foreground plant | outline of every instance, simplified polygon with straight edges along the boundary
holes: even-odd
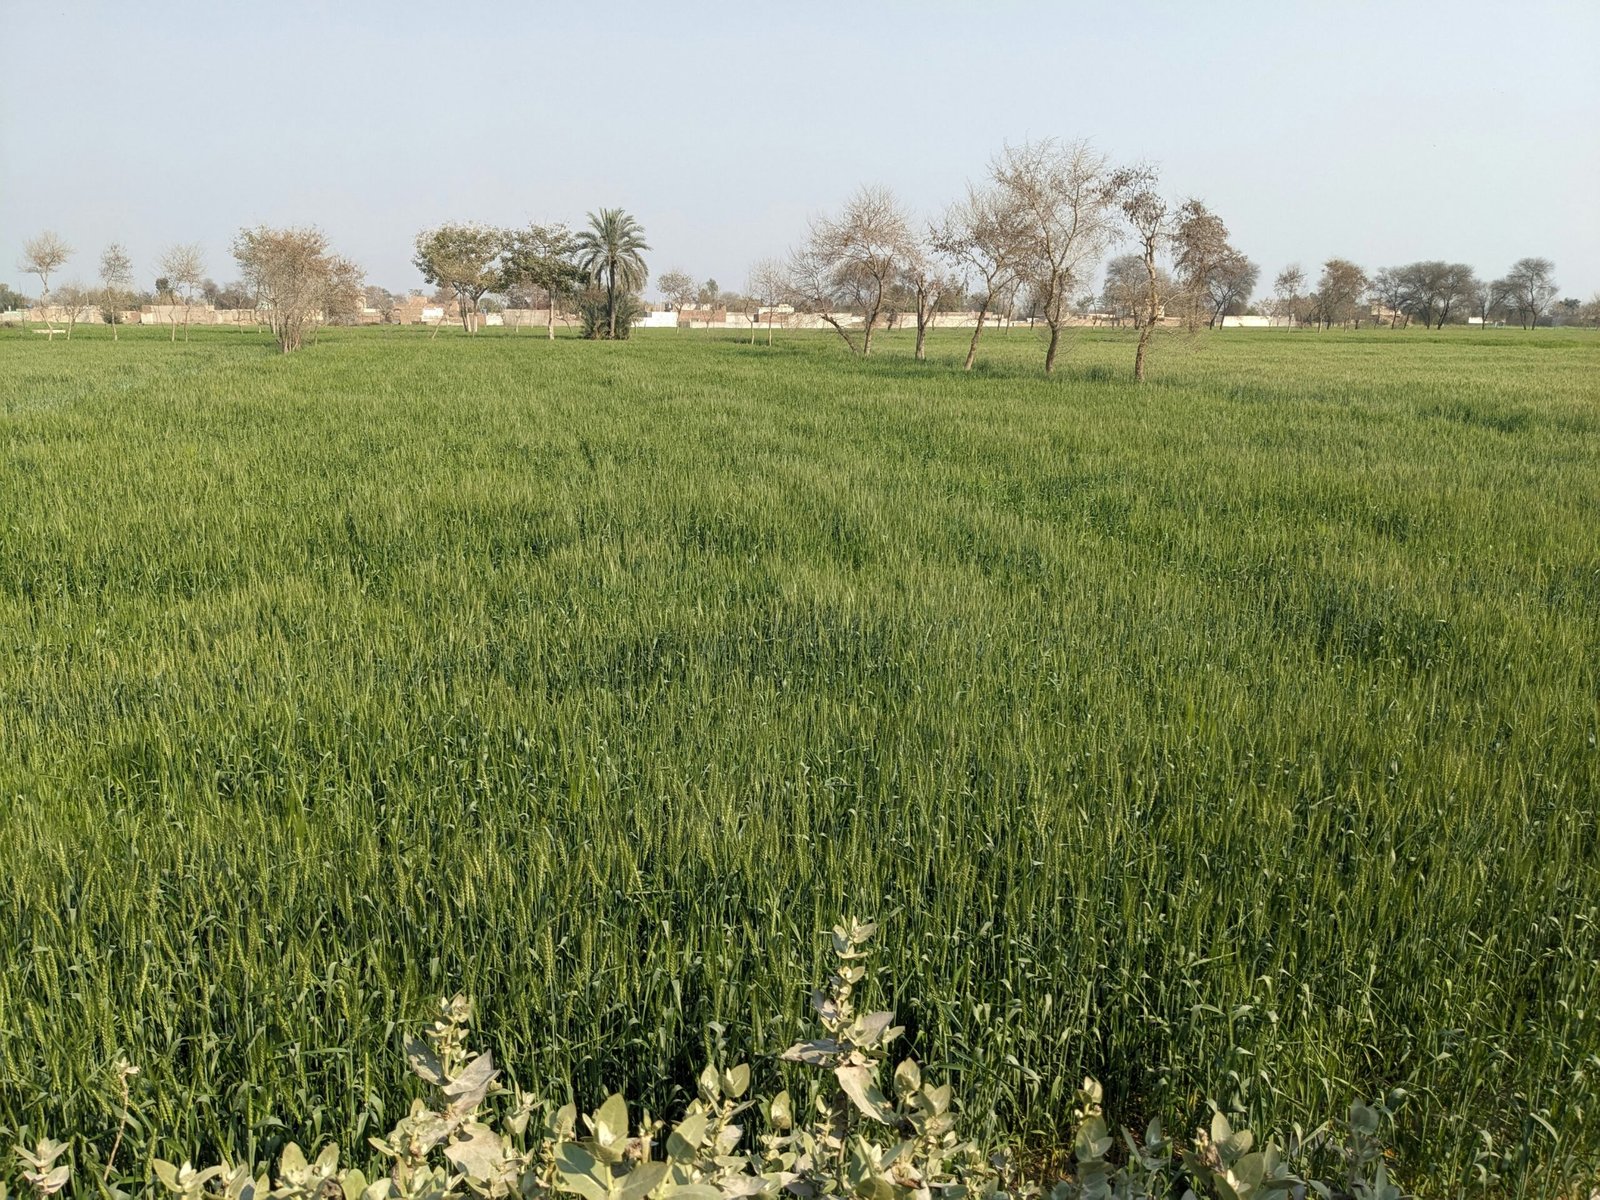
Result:
[[[386,1166],[377,1178],[341,1163],[339,1146],[326,1143],[311,1157],[291,1142],[272,1171],[223,1162],[203,1168],[155,1159],[152,1172],[168,1194],[185,1200],[442,1200],[451,1196],[520,1197],[576,1196],[584,1200],[730,1200],[785,1194],[810,1200],[831,1196],[878,1200],[1152,1200],[1171,1198],[1401,1200],[1377,1139],[1384,1106],[1353,1104],[1347,1121],[1323,1126],[1287,1151],[1233,1126],[1220,1109],[1187,1147],[1176,1147],[1153,1120],[1141,1138],[1123,1128],[1121,1153],[1105,1116],[1100,1083],[1086,1078],[1078,1096],[1071,1174],[1047,1188],[1022,1176],[1008,1153],[986,1154],[959,1134],[950,1084],[934,1085],[908,1056],[885,1077],[890,1048],[902,1032],[891,1011],[858,1011],[856,1003],[876,925],[850,920],[831,931],[834,971],[811,999],[821,1034],[791,1046],[781,1057],[819,1071],[801,1116],[787,1089],[765,1099],[752,1099],[750,1066],[708,1064],[698,1078],[698,1096],[671,1127],[646,1111],[635,1116],[620,1093],[611,1095],[592,1113],[581,1116],[573,1104],[554,1108],[503,1084],[491,1054],[471,1047],[472,1003],[461,994],[441,1002],[438,1019],[405,1046],[409,1067],[432,1088],[385,1136],[368,1139]],[[23,1184],[40,1200],[67,1188],[66,1144],[44,1139],[32,1151],[18,1148]],[[1297,1175],[1297,1165],[1318,1153],[1339,1163],[1337,1182]],[[744,1117],[757,1111],[767,1128],[746,1151]]]

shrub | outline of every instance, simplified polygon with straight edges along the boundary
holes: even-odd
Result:
[[[438,1020],[405,1047],[409,1066],[432,1089],[383,1137],[368,1138],[386,1172],[371,1181],[360,1167],[340,1166],[340,1148],[327,1143],[309,1157],[293,1142],[283,1150],[275,1171],[226,1162],[202,1168],[154,1159],[155,1178],[177,1200],[442,1200],[450,1196],[519,1197],[574,1196],[584,1200],[739,1200],[785,1194],[808,1199],[844,1195],[865,1200],[996,1200],[1045,1196],[1046,1189],[1026,1178],[1009,1152],[986,1153],[958,1132],[952,1088],[927,1081],[915,1060],[904,1058],[884,1080],[890,1047],[902,1032],[889,1011],[858,1012],[855,1002],[875,926],[850,920],[831,931],[836,965],[824,987],[812,994],[820,1035],[795,1044],[781,1057],[819,1072],[803,1105],[785,1091],[755,1099],[749,1066],[708,1064],[698,1078],[698,1096],[671,1128],[647,1112],[635,1114],[618,1093],[581,1118],[574,1104],[553,1107],[503,1082],[490,1054],[471,1047],[472,1003],[461,994],[442,1002]],[[1126,1154],[1117,1157],[1098,1082],[1086,1078],[1079,1093],[1070,1174],[1048,1189],[1049,1200],[1149,1200],[1182,1196],[1245,1200],[1275,1196],[1400,1200],[1377,1137],[1384,1106],[1354,1103],[1346,1121],[1298,1138],[1286,1150],[1233,1126],[1220,1108],[1187,1147],[1176,1147],[1155,1119],[1141,1136],[1122,1130]],[[17,1149],[24,1187],[38,1200],[59,1193],[69,1185],[68,1145],[45,1138],[33,1150]],[[1338,1183],[1299,1177],[1295,1169],[1319,1155],[1336,1163]],[[764,1131],[744,1150],[746,1113],[757,1115]]]
[[[608,292],[601,288],[587,288],[579,295],[578,308],[583,338],[594,340],[607,340],[610,336],[610,313]],[[643,313],[643,307],[637,295],[620,291],[616,296],[616,340],[622,340],[630,337],[633,321]]]

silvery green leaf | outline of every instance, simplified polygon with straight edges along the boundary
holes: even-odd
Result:
[[[832,1039],[818,1039],[814,1040],[798,1042],[780,1056],[785,1060],[805,1063],[816,1066],[825,1065],[840,1053],[840,1044]]]
[[[913,1059],[907,1058],[896,1067],[894,1074],[894,1083],[897,1092],[903,1096],[907,1096],[921,1089],[921,1074],[919,1065]]]
[[[709,1063],[699,1074],[697,1082],[700,1097],[708,1103],[716,1103],[721,1097],[721,1092],[718,1073]]]
[[[462,1137],[448,1144],[444,1150],[445,1156],[471,1179],[482,1180],[490,1178],[502,1160],[503,1145],[499,1135],[486,1125],[471,1121],[461,1129]]]
[[[670,1132],[667,1142],[667,1154],[676,1161],[689,1161],[694,1158],[704,1140],[709,1124],[708,1117],[703,1113],[689,1116]]]
[[[751,1197],[770,1194],[778,1189],[779,1181],[761,1176],[739,1174],[723,1179],[722,1190],[725,1197]]]
[[[602,1146],[614,1146],[628,1137],[628,1116],[626,1102],[620,1093],[613,1093],[603,1103],[590,1120],[596,1142]]]
[[[493,1066],[492,1053],[485,1052],[474,1059],[453,1079],[443,1087],[443,1093],[451,1098],[453,1107],[458,1110],[467,1110],[477,1107],[486,1096],[498,1073]]]
[[[613,1194],[620,1200],[641,1200],[665,1181],[669,1164],[657,1161],[640,1163],[631,1170],[615,1185]]]
[[[416,1074],[430,1084],[441,1086],[446,1082],[442,1066],[432,1049],[425,1040],[415,1037],[407,1037],[405,1045],[405,1052],[408,1063]]]
[[[779,1092],[773,1099],[768,1109],[768,1116],[771,1123],[777,1131],[784,1132],[790,1129],[793,1123],[792,1104],[789,1094],[786,1089]]]
[[[834,1073],[842,1089],[861,1112],[881,1124],[892,1124],[892,1119],[886,1099],[875,1085],[874,1078],[875,1073],[872,1068],[859,1065],[847,1065],[836,1068]]]
[[[749,1087],[750,1079],[750,1067],[746,1064],[738,1064],[721,1074],[720,1081],[723,1092],[732,1099],[738,1099],[743,1096]]]
[[[556,1186],[561,1190],[577,1194],[588,1200],[607,1200],[609,1193],[609,1171],[591,1154],[581,1146],[571,1142],[560,1145],[555,1154]]]
[[[593,1178],[585,1174],[574,1174],[558,1169],[555,1175],[555,1185],[558,1190],[578,1195],[587,1200],[609,1200],[609,1191]]]
[[[880,1040],[885,1043],[894,1040],[902,1030],[898,1028],[891,1028],[894,1018],[893,1011],[880,1011],[863,1015],[856,1023],[856,1035],[854,1039],[858,1044],[870,1046],[879,1044]]]
[[[1260,1153],[1246,1153],[1233,1165],[1230,1174],[1242,1187],[1235,1190],[1250,1191],[1261,1182],[1265,1174],[1265,1159]]]

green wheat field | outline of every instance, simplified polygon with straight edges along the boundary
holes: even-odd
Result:
[[[111,1139],[119,1107],[109,1067],[122,1054],[139,1067],[131,1155],[260,1157],[285,1137],[359,1145],[405,1110],[402,1041],[456,988],[475,995],[488,1041],[524,1088],[592,1104],[616,1087],[660,1111],[677,1111],[719,1035],[770,1078],[827,963],[822,931],[847,911],[881,922],[879,999],[899,1007],[912,1051],[956,1082],[971,1129],[1049,1147],[1070,1124],[1072,1092],[1090,1071],[1129,1124],[1159,1110],[1204,1117],[1207,1097],[1280,1131],[1396,1090],[1395,1155],[1408,1178],[1538,1180],[1600,1152],[1600,337],[1578,331],[1231,332],[1160,342],[1148,387],[1132,386],[1130,333],[1079,332],[1052,380],[1028,331],[989,331],[978,371],[961,373],[965,334],[934,338],[926,365],[893,333],[861,362],[830,336],[780,333],[772,349],[729,335],[660,331],[617,344],[399,329],[328,331],[302,355],[277,356],[263,334],[198,329],[187,343],[137,330],[0,339],[0,1128]]]

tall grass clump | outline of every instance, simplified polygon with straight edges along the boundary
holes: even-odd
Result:
[[[0,340],[0,1124],[26,1142],[74,1133],[77,1171],[98,1176],[122,1114],[116,1063],[140,1066],[119,1161],[277,1162],[286,1143],[357,1145],[394,1125],[415,1095],[389,1068],[439,994],[470,993],[496,1056],[578,1100],[620,1091],[655,1114],[686,1110],[706,1060],[759,1062],[799,1036],[804,985],[827,971],[811,935],[842,909],[877,912],[895,932],[878,950],[907,1051],[961,1095],[972,1138],[1040,1150],[1070,1142],[1080,1079],[1100,1079],[1105,1107],[1137,1129],[1158,1113],[1191,1130],[1220,1109],[1280,1144],[1356,1098],[1393,1095],[1396,1171],[1422,1194],[1554,1194],[1598,1163],[1600,797],[1600,440],[1594,339],[1576,333],[1224,334],[1159,346],[1145,390],[1124,383],[1127,335],[1085,335],[1055,380],[1040,378],[1025,331],[998,334],[988,371],[961,373],[959,339],[931,339],[925,365],[892,337],[866,362],[799,334],[768,348],[672,330],[608,344],[398,330],[328,331],[315,355],[273,356],[263,337],[199,330],[186,346],[146,337]]]

